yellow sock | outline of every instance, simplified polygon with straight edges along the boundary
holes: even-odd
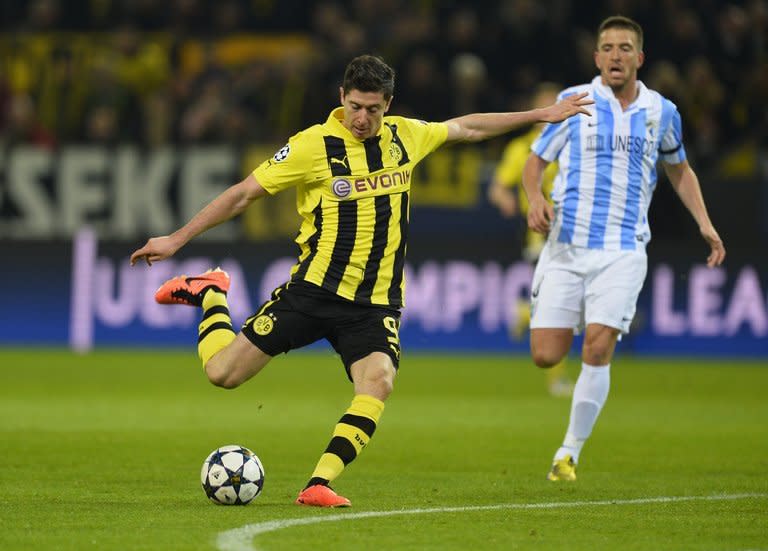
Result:
[[[557,364],[552,367],[545,370],[548,384],[552,384],[564,378],[567,364],[565,358]]]
[[[548,391],[552,396],[559,397],[569,397],[573,395],[574,387],[574,383],[566,376],[566,358],[551,368],[546,370]]]
[[[531,318],[531,309],[530,300],[524,299],[518,301],[517,308],[518,318],[518,322],[525,326],[527,328],[529,327]]]
[[[521,340],[529,328],[530,322],[530,302],[526,299],[521,299],[517,301],[515,312],[516,312],[516,320],[513,326],[512,324],[509,329],[510,335],[514,340]]]
[[[198,353],[204,368],[209,359],[232,342],[236,336],[233,329],[225,293],[209,289],[203,297],[203,318],[199,325]]]
[[[308,486],[319,483],[328,483],[340,475],[344,468],[360,454],[371,438],[376,428],[384,407],[384,403],[373,396],[360,394],[355,396],[350,406],[335,427],[331,441],[315,468]]]

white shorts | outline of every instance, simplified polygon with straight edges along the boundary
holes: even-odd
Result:
[[[534,273],[531,289],[531,328],[572,328],[578,331],[593,323],[600,324],[618,329],[623,333],[627,333],[635,313],[637,300],[647,272],[647,257],[644,251],[610,251],[591,249],[548,241],[541,254]]]

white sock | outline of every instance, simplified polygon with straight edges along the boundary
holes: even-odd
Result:
[[[608,396],[610,383],[610,364],[603,366],[592,366],[582,362],[581,371],[574,388],[569,425],[562,445],[557,451],[554,458],[556,460],[560,459],[567,455],[571,455],[575,463],[578,463],[579,455],[586,440],[590,435],[599,414]]]

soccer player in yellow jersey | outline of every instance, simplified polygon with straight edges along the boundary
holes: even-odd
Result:
[[[504,150],[488,190],[488,200],[496,206],[504,217],[511,218],[520,215],[524,220],[527,216],[528,203],[526,194],[522,192],[522,171],[529,155],[531,146],[541,131],[541,124],[536,124],[527,133],[510,141]],[[570,397],[573,390],[573,383],[566,375],[566,360],[564,357],[560,362],[547,370],[547,387],[550,394],[559,397]],[[546,240],[543,235],[532,230],[526,226],[522,255],[525,260],[535,264]],[[543,108],[556,102],[560,87],[553,83],[542,83],[536,89],[532,98],[531,109]],[[518,339],[522,338],[530,323],[530,300],[520,300],[517,306],[517,322],[509,329],[512,336]],[[546,197],[550,197],[558,166],[555,161],[547,167],[542,176],[542,194]]]
[[[387,115],[394,94],[394,72],[381,58],[365,55],[353,59],[346,68],[340,92],[341,106],[333,110],[326,121],[293,135],[285,146],[241,181],[222,192],[182,227],[170,235],[151,238],[130,256],[132,264],[140,260],[150,263],[170,257],[193,237],[243,212],[253,201],[289,188],[296,188],[297,209],[303,220],[296,240],[301,250],[288,282],[277,289],[236,334],[232,326],[226,296],[230,282],[227,273],[215,269],[194,277],[178,276],[160,286],[155,299],[164,304],[178,303],[202,307],[202,320],[199,326],[198,351],[208,378],[214,385],[233,389],[257,374],[274,356],[325,338],[339,354],[354,389],[354,399],[333,430],[332,437],[296,503],[324,507],[347,507],[351,503],[328,486],[362,450],[372,437],[392,388],[400,357],[398,329],[404,294],[403,268],[405,259],[410,183],[415,164],[446,142],[483,140],[538,121],[557,122],[585,111],[590,102],[577,94],[545,108],[517,113],[470,114],[442,122],[427,122]]]

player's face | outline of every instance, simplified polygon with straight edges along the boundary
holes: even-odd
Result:
[[[598,40],[597,50],[594,55],[596,65],[600,71],[603,83],[616,91],[624,88],[629,84],[633,85],[637,77],[637,70],[642,65],[644,58],[643,52],[639,50],[638,37],[633,30],[621,28],[609,28],[602,32]]]
[[[379,92],[364,92],[354,89],[350,90],[345,94],[343,88],[339,88],[344,115],[343,125],[358,139],[362,141],[377,134],[382,125],[384,114],[388,111],[392,98],[385,100],[383,94]]]

